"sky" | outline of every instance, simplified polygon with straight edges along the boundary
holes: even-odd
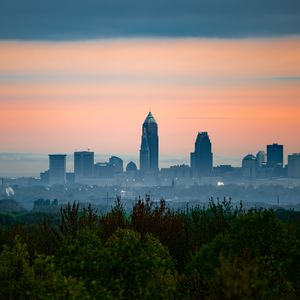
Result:
[[[76,150],[90,149],[101,155],[117,155],[138,161],[142,122],[150,109],[158,122],[160,143],[161,167],[182,161],[189,164],[189,154],[193,149],[197,131],[208,131],[213,147],[215,165],[230,163],[239,166],[242,156],[266,149],[266,144],[277,142],[285,145],[285,155],[300,151],[299,129],[300,123],[300,2],[295,0],[240,1],[236,0],[176,0],[144,1],[140,0],[82,1],[0,0],[0,128],[0,174],[18,169],[17,160],[7,158],[7,153],[39,154],[58,153],[71,153]],[[31,170],[28,162],[28,172],[35,173],[37,169]]]

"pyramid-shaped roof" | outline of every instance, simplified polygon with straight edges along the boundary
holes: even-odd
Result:
[[[144,122],[145,123],[150,123],[148,122],[152,123],[156,123],[156,122],[151,112],[149,112]]]

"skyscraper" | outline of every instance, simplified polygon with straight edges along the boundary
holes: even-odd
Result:
[[[140,171],[143,173],[149,171],[158,172],[158,127],[156,122],[151,112],[149,112],[142,126],[142,133],[140,153]]]
[[[256,155],[256,159],[257,167],[261,167],[265,165],[266,161],[266,153],[263,151],[258,151]]]
[[[74,171],[76,178],[87,177],[92,177],[93,175],[94,161],[94,152],[86,151],[81,151],[77,152],[74,152]]]
[[[49,155],[49,183],[50,185],[55,184],[65,184],[66,182],[66,155],[64,154],[52,154],[54,155]]]
[[[122,173],[123,171],[123,160],[120,158],[115,156],[111,156],[109,159],[109,164],[112,165],[113,169],[114,169],[114,173]]]
[[[271,168],[282,168],[283,166],[283,145],[275,144],[271,144],[273,145],[267,145],[267,166]]]
[[[196,177],[205,176],[210,176],[212,171],[213,163],[213,155],[211,147],[211,143],[207,132],[199,132],[196,139],[195,146],[195,151],[191,153],[191,168],[192,176]]]
[[[288,155],[288,177],[295,178],[300,178],[300,153],[293,153],[295,154]]]

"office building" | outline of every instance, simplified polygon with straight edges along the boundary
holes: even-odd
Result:
[[[180,184],[188,185],[191,181],[190,175],[191,173],[190,166],[183,164],[181,165],[177,165],[171,166],[167,168],[161,168],[160,176],[160,180],[162,185],[170,185],[174,186]]]
[[[158,172],[159,166],[158,152],[159,147],[158,128],[157,124],[151,112],[149,112],[142,126],[142,133],[140,153],[140,171],[143,173],[149,172],[149,171],[154,173]]]
[[[193,177],[209,176],[212,174],[213,162],[213,156],[211,142],[207,132],[199,132],[196,139],[195,146],[195,151],[191,153],[191,172]]]
[[[120,158],[115,156],[111,156],[109,160],[109,164],[113,167],[114,173],[123,173],[123,160]]]
[[[49,183],[50,185],[57,184],[65,184],[66,182],[66,155],[64,154],[51,154],[53,155],[49,155]]]
[[[93,173],[94,163],[94,152],[86,151],[77,151],[79,152],[74,152],[74,171],[76,179],[87,177],[92,177],[94,172]]]
[[[293,178],[300,178],[300,153],[296,153],[294,154],[288,155],[288,177]]]
[[[257,164],[256,157],[251,154],[249,154],[245,156],[242,161],[242,171],[243,177],[248,178],[255,178],[256,176],[256,172]]]
[[[40,182],[44,185],[48,185],[49,183],[49,170],[45,171],[40,173]]]
[[[262,167],[266,164],[267,158],[266,160],[266,155],[265,151],[258,151],[256,155],[256,159],[257,167],[261,168]]]
[[[107,162],[99,162],[94,165],[94,174],[96,178],[113,178],[114,172],[113,166]]]
[[[120,174],[123,173],[123,160],[120,158],[115,156],[111,156],[113,157],[110,157],[108,162],[100,162],[95,164],[94,167],[94,176],[98,178],[113,178],[116,174]]]
[[[271,144],[273,145],[267,145],[267,167],[270,168],[282,168],[283,166],[283,145],[275,144]]]

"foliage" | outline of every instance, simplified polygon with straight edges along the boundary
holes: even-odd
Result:
[[[144,299],[148,299],[153,297],[159,299],[166,299],[175,291],[175,270],[172,259],[167,250],[159,241],[150,235],[146,235],[144,240],[138,233],[130,230],[118,229],[109,239],[105,244],[102,243],[98,234],[90,230],[84,230],[77,232],[76,236],[70,237],[64,240],[57,254],[56,265],[64,275],[78,278],[84,282],[86,287],[95,298]]]
[[[230,197],[228,200],[225,198],[220,202],[218,198],[216,203],[211,197],[209,200],[208,207],[195,207],[187,211],[184,215],[186,219],[187,228],[189,244],[188,247],[190,250],[191,254],[200,249],[202,246],[211,241],[219,234],[224,234],[228,228],[231,220],[243,212],[242,203],[239,207],[233,208]]]
[[[103,259],[101,264],[102,278],[103,285],[113,292],[114,298],[127,299],[170,299],[175,290],[176,277],[176,273],[172,259],[167,248],[160,244],[160,241],[147,233],[143,240],[139,234],[131,230],[118,229],[114,235],[108,240],[104,248]]]
[[[101,216],[99,223],[100,223],[101,233],[102,238],[106,241],[118,228],[124,228],[122,229],[128,228],[129,225],[125,213],[120,197],[117,197],[115,204],[115,205],[110,212],[103,216]]]
[[[79,203],[74,202],[71,206],[70,202],[66,207],[61,207],[61,218],[60,227],[59,225],[60,230],[63,235],[72,235],[74,234],[80,229],[88,227],[91,228],[95,227],[97,224],[97,217],[96,210],[95,212],[89,204],[88,208],[84,208],[80,213],[79,208]]]
[[[86,300],[88,296],[82,284],[75,279],[62,276],[60,273],[55,271],[53,267],[52,258],[50,257],[37,256],[31,264],[29,258],[26,244],[22,243],[18,235],[15,239],[13,247],[4,246],[3,251],[0,256],[0,289],[1,299],[80,299],[85,298]]]
[[[90,229],[83,229],[74,234],[76,235],[66,237],[62,242],[55,256],[55,262],[58,269],[65,275],[77,278],[81,280],[89,290],[94,290],[98,286],[97,296],[100,296],[98,291],[103,292],[100,288],[99,275],[101,272],[102,248],[102,244],[98,233]]]
[[[145,199],[138,199],[129,215],[125,213],[120,197],[110,212],[100,216],[91,206],[82,209],[75,203],[62,207],[60,214],[60,221],[45,214],[31,214],[25,223],[22,215],[9,213],[0,215],[0,299],[193,299],[300,299],[300,216],[298,212],[280,209],[276,211],[259,209],[244,210],[242,205],[234,208],[230,200],[215,201],[211,198],[207,207],[194,207],[179,211],[174,211],[167,207],[166,202],[153,203],[147,195]]]
[[[153,202],[150,201],[150,197],[147,195],[145,200],[139,199],[133,207],[131,217],[131,228],[144,236],[148,233],[151,233],[159,239],[164,245],[168,247],[171,254],[182,266],[186,257],[187,242],[186,237],[186,231],[184,219],[181,214],[172,212],[166,205],[166,202],[162,199],[159,204],[159,206],[154,206]]]
[[[289,268],[293,265],[300,267],[298,262],[300,252],[299,243],[292,234],[287,231],[285,226],[278,221],[272,211],[251,210],[248,212],[240,215],[231,222],[229,230],[223,235],[219,235],[211,242],[205,245],[196,253],[187,267],[187,273],[190,273],[191,283],[196,277],[198,280],[195,284],[190,286],[188,292],[191,296],[201,298],[209,297],[213,299],[283,299],[293,299],[298,292],[294,290],[299,286],[299,278],[293,278],[294,271]],[[198,290],[198,286],[203,287]]]

